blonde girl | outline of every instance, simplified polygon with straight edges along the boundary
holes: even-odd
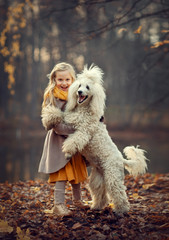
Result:
[[[49,174],[49,183],[55,183],[54,192],[54,204],[53,213],[60,215],[68,215],[72,212],[66,207],[65,202],[65,186],[67,181],[71,182],[72,187],[73,197],[73,203],[78,206],[82,205],[81,198],[80,183],[86,180],[87,176],[87,171],[84,159],[78,152],[70,161],[66,160],[62,151],[62,144],[65,139],[69,134],[74,132],[73,128],[63,123],[60,123],[56,125],[51,125],[51,122],[48,127],[48,131],[45,139],[43,151],[39,166],[39,172],[41,172]],[[72,66],[67,63],[63,62],[56,65],[48,76],[49,78],[49,82],[47,87],[44,93],[44,100],[42,106],[43,112],[48,105],[52,105],[64,111],[67,100],[68,90],[70,86],[75,80],[75,72]]]

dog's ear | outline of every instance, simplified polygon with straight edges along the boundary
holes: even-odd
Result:
[[[76,81],[69,87],[68,94],[68,101],[66,105],[66,111],[71,111],[76,107],[77,101],[77,91],[79,86],[79,82],[77,81]]]
[[[97,115],[99,119],[104,115],[105,103],[106,97],[105,92],[103,86],[97,83],[95,83],[93,87],[93,94],[90,107],[91,107],[91,111],[95,114],[93,115]]]

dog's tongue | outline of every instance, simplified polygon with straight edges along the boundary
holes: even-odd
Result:
[[[79,96],[79,101],[80,103],[84,101],[83,100],[85,99],[85,96]]]

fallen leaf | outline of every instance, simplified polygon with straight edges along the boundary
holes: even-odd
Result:
[[[38,187],[31,187],[31,191],[32,190],[36,192],[40,191],[40,188]]]
[[[81,227],[82,225],[79,223],[75,223],[72,227],[72,229],[76,229]]]
[[[115,208],[114,204],[112,203],[110,203],[109,206],[111,208]]]
[[[152,184],[146,184],[142,185],[143,188],[147,190],[148,189],[154,185],[154,183]]]
[[[30,233],[29,229],[25,230],[27,231],[21,230],[20,226],[19,228],[18,226],[16,230],[17,234],[17,240],[30,240]]]
[[[1,206],[0,205],[1,210],[0,208],[1,213],[3,213],[5,209],[5,207]]]
[[[25,210],[23,214],[23,215],[27,215],[25,214],[29,213],[29,210]]]
[[[159,225],[159,229],[169,229],[169,223],[166,223],[160,226]]]
[[[84,204],[88,205],[92,205],[92,201],[83,201]]]
[[[44,213],[51,214],[53,213],[53,210],[47,209],[46,210],[45,208]]]
[[[7,233],[11,233],[13,231],[13,227],[9,226],[7,221],[1,220],[0,221],[0,232],[3,233],[1,232]]]

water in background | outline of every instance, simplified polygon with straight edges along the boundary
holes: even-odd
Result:
[[[47,180],[47,175],[38,173],[38,167],[42,152],[45,135],[44,130],[43,133],[37,136],[27,137],[22,137],[17,131],[15,136],[9,136],[1,137],[0,142],[0,151],[1,155],[0,168],[0,182],[6,182],[4,181],[12,182],[30,180],[42,179]],[[146,155],[150,162],[148,162],[148,171],[152,173],[165,173],[169,172],[169,137],[165,134],[159,133],[161,134],[146,134],[138,133],[134,136],[132,132],[124,133],[123,131],[119,132],[115,132],[111,131],[111,136],[121,152],[125,146],[130,145],[139,145],[148,152]]]

